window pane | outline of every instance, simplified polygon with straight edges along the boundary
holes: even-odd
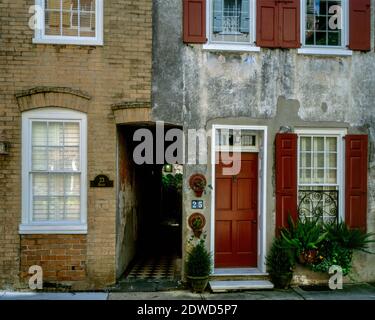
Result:
[[[48,170],[51,171],[62,171],[64,167],[63,154],[63,147],[49,147],[48,150]]]
[[[327,170],[328,174],[327,181],[327,183],[334,184],[338,183],[337,182],[337,170]]]
[[[48,125],[48,145],[51,146],[63,146],[64,142],[63,127],[63,123],[61,122],[53,123],[55,122],[49,122]]]
[[[51,174],[49,175],[50,191],[50,195],[53,196],[64,196],[64,175],[60,174]]]
[[[300,162],[300,166],[304,168],[311,168],[312,165],[311,160],[311,153],[301,153]]]
[[[250,42],[250,5],[248,0],[213,0],[212,21],[212,30],[211,37],[214,42]]]
[[[65,147],[64,156],[64,170],[69,171],[79,171],[80,169],[80,158],[79,147]]]
[[[48,196],[48,174],[34,174],[32,175],[33,195],[36,196]]]
[[[49,209],[50,219],[55,220],[63,220],[64,218],[64,197],[50,197],[49,200]]]
[[[323,152],[324,150],[324,137],[314,137],[313,140],[314,140],[313,142],[314,148],[314,152]]]
[[[301,144],[301,151],[312,151],[311,144],[311,137],[302,137],[300,138]]]
[[[65,208],[66,206],[65,220],[72,220],[77,221],[75,220],[80,220],[80,198],[78,197],[67,197],[66,199]]]
[[[324,169],[314,169],[314,176],[313,183],[316,184],[324,184]]]
[[[33,147],[32,150],[32,170],[37,171],[46,171],[47,169],[47,148],[45,147]]]
[[[306,10],[305,17],[306,21],[305,28],[305,45],[328,46],[333,46],[340,47],[342,44],[342,31],[343,25],[342,20],[343,12],[342,1],[307,0],[306,0]]]
[[[81,34],[80,35],[84,37],[95,37],[95,28],[96,24],[95,9],[95,1],[89,0],[81,0],[80,3],[81,8],[80,13],[80,30]]]
[[[80,185],[81,187],[80,179],[80,175],[78,174],[66,174],[65,177],[65,195],[72,196],[79,196],[80,194]]]
[[[317,168],[324,168],[324,153],[315,153],[314,156],[314,167]]]
[[[46,35],[61,35],[61,4],[60,0],[46,0],[45,9],[46,7],[45,16],[45,31]]]
[[[45,122],[32,122],[32,145],[35,146],[47,146],[47,123]]]
[[[326,139],[328,151],[332,152],[336,152],[337,150],[337,138],[335,137],[327,137]]]
[[[336,168],[337,166],[337,154],[335,153],[329,153],[328,156],[328,164],[329,168]]]
[[[33,215],[32,220],[35,221],[47,221],[48,219],[48,198],[46,197],[34,197],[33,200]]]
[[[300,169],[300,180],[299,180],[301,184],[310,184],[312,182],[311,179],[311,169]]]
[[[80,144],[80,127],[79,123],[65,123],[64,126],[64,142],[65,146],[79,146]]]

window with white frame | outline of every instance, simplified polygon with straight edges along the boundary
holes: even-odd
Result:
[[[23,200],[23,219],[20,232],[31,233],[36,232],[54,232],[58,231],[83,233],[87,231],[86,219],[86,116],[80,112],[54,109],[40,110],[30,111],[23,114],[23,182],[22,186]]]
[[[253,30],[253,24],[255,15],[253,3],[253,0],[211,0],[209,3],[209,9],[210,33],[209,38],[211,43],[233,43],[248,44],[254,41],[252,34]]]
[[[37,19],[41,19],[36,28],[34,43],[46,43],[92,45],[101,45],[103,42],[103,0],[35,0],[39,7]]]
[[[300,218],[319,218],[327,222],[337,221],[342,213],[343,183],[343,176],[342,169],[343,165],[342,150],[342,141],[343,133],[340,131],[327,133],[315,131],[310,132],[306,131],[299,132],[298,147],[299,152],[298,161],[298,201]]]
[[[305,47],[339,48],[345,48],[347,43],[346,39],[347,29],[347,7],[348,5],[347,0],[338,0],[334,1],[328,0],[302,0],[303,5],[302,16],[302,40]]]

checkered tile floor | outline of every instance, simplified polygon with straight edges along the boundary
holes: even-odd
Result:
[[[149,257],[139,258],[135,263],[133,267],[127,277],[127,279],[131,279],[158,280],[174,280],[175,276],[176,266],[176,257],[170,256],[162,256],[158,257]]]

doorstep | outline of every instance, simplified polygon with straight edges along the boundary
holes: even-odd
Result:
[[[266,280],[243,280],[223,281],[210,281],[209,284],[211,289],[213,293],[222,293],[230,291],[234,291],[255,290],[271,290],[275,287],[270,281]]]

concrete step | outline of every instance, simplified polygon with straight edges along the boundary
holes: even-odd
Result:
[[[228,268],[226,269],[215,269],[214,273],[210,276],[210,280],[218,280],[222,281],[229,280],[227,281],[238,280],[269,280],[269,274],[267,273],[263,273],[258,270],[253,268],[233,269]]]
[[[275,287],[274,286],[270,281],[266,280],[240,280],[224,281],[220,281],[216,280],[214,281],[210,281],[209,284],[212,291],[212,292],[217,293],[232,291],[257,290],[271,290]]]

